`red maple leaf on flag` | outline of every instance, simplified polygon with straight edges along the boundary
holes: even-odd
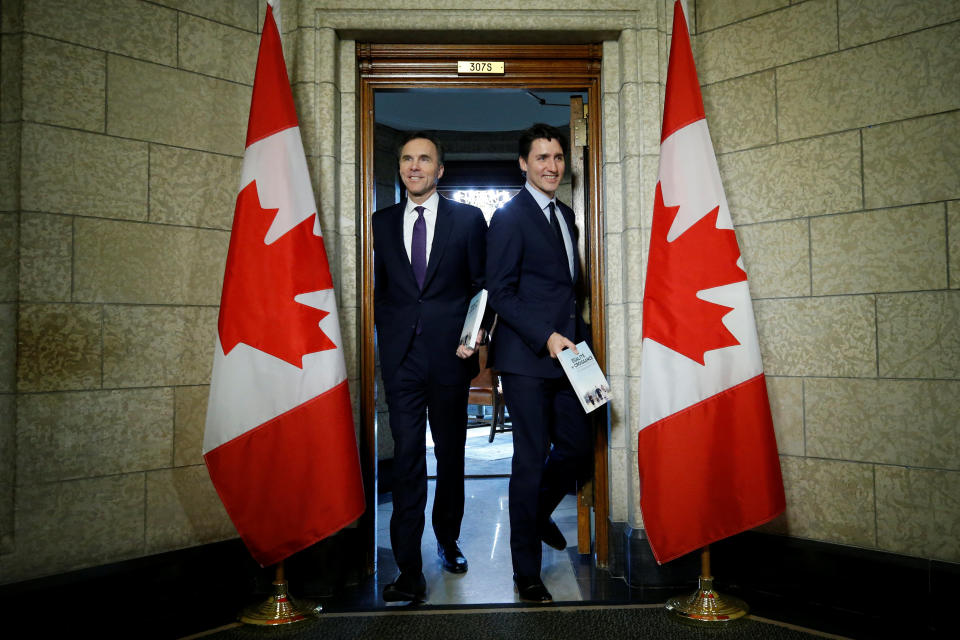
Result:
[[[268,246],[263,241],[278,210],[261,208],[255,181],[247,185],[238,196],[226,268],[218,325],[220,340],[226,355],[240,342],[302,368],[302,355],[337,347],[319,327],[319,322],[330,313],[294,301],[298,294],[329,289],[333,286],[322,237],[313,234],[314,216],[309,217]]]
[[[657,183],[643,314],[643,336],[704,365],[704,352],[740,344],[721,321],[731,308],[698,298],[698,291],[746,280],[746,274],[736,263],[740,255],[734,230],[716,228],[719,207],[715,208],[671,242],[666,238],[680,208],[664,206],[661,186]]]

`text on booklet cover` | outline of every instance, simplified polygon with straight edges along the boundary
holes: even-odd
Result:
[[[584,341],[576,345],[578,353],[574,353],[572,349],[565,349],[558,354],[558,358],[567,377],[585,412],[589,413],[595,409],[607,403],[612,397],[609,383],[599,366],[592,352]]]

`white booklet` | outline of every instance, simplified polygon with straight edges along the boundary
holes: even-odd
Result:
[[[590,412],[607,403],[612,397],[609,383],[599,366],[592,352],[585,342],[580,342],[576,346],[579,353],[575,354],[572,349],[565,349],[558,354],[558,358],[585,412]]]
[[[461,334],[459,344],[464,345],[471,349],[476,347],[477,339],[486,308],[488,294],[486,289],[481,289],[471,300],[469,304],[467,313]]]

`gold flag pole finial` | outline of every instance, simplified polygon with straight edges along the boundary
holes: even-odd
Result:
[[[667,611],[682,621],[711,626],[715,626],[719,623],[727,623],[745,616],[749,610],[748,605],[743,601],[732,596],[722,596],[713,589],[713,578],[710,567],[710,551],[708,546],[701,551],[701,573],[698,590],[690,596],[680,596],[669,599],[665,606]]]
[[[315,617],[321,613],[323,606],[303,601],[296,601],[288,594],[288,585],[284,573],[284,565],[282,561],[276,565],[275,579],[272,584],[274,592],[263,603],[246,608],[239,617],[240,623],[263,626],[295,623]]]

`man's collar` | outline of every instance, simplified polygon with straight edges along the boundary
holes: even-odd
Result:
[[[438,210],[440,197],[438,192],[434,191],[421,205],[416,204],[407,197],[407,204],[405,208],[405,213],[408,213],[413,210],[416,206],[422,206],[427,210],[436,213]]]
[[[533,196],[541,210],[545,210],[549,202],[553,202],[556,203],[556,198],[551,198],[535,187],[528,181],[525,183],[525,187],[529,193]]]

